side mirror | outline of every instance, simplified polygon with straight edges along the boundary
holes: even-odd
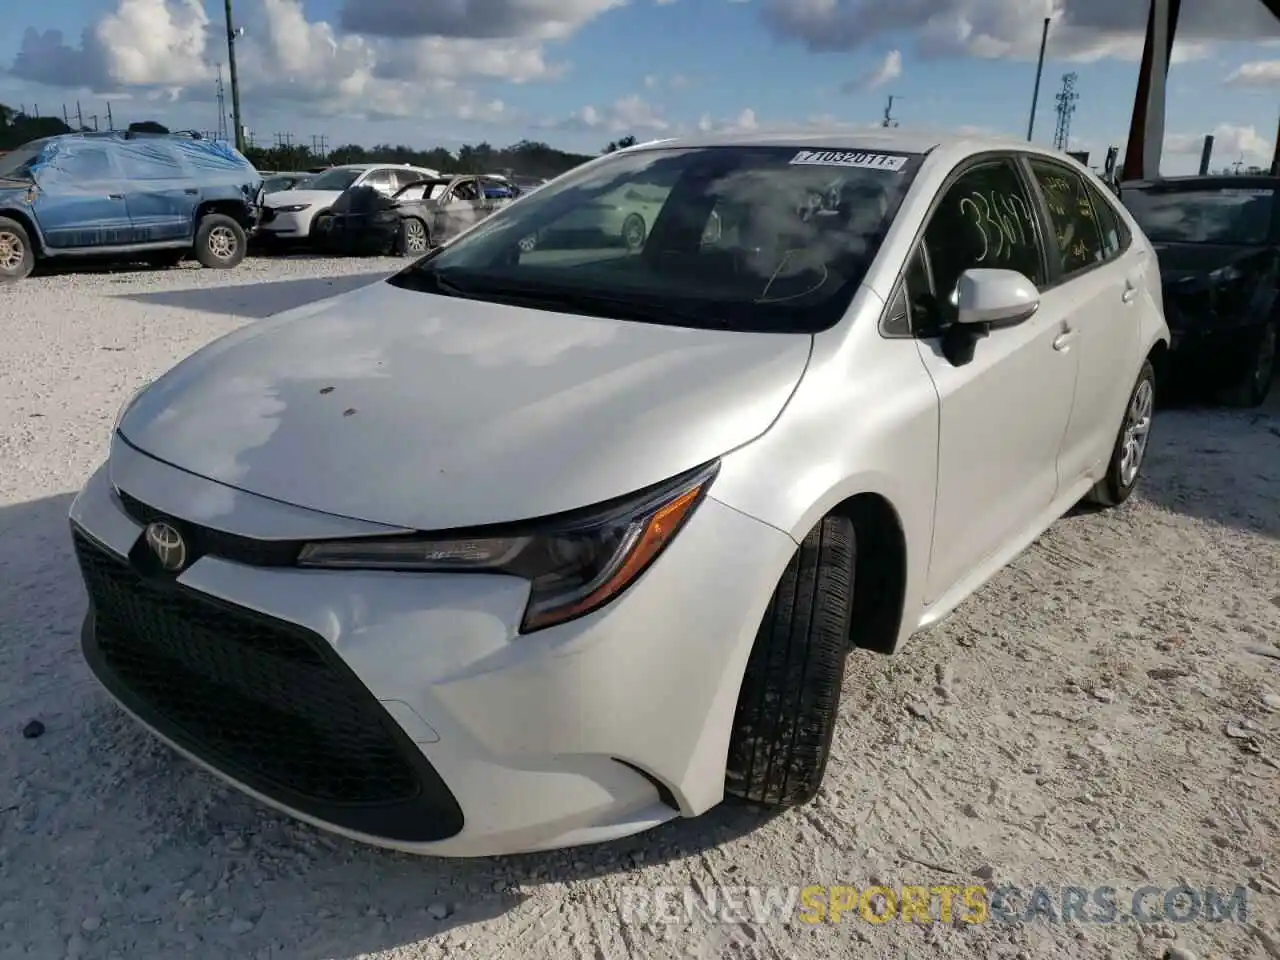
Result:
[[[1039,292],[1029,278],[1017,271],[1004,269],[974,268],[965,271],[959,279],[955,295],[958,323],[966,326],[977,325],[1011,325],[1020,323],[1034,315],[1040,304]]]

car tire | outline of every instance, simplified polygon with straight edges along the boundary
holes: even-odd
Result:
[[[321,232],[320,225],[330,214],[330,210],[323,210],[316,213],[313,217],[308,227],[307,240],[309,244],[325,243],[327,245],[331,245],[329,235]]]
[[[632,212],[622,222],[620,234],[623,242],[627,249],[633,252],[639,250],[643,245],[647,235],[647,227],[642,216]]]
[[[402,219],[396,245],[396,252],[399,256],[408,257],[416,257],[424,255],[430,248],[431,239],[429,230],[423,221],[415,217],[407,217]]]
[[[1275,377],[1277,352],[1280,339],[1280,320],[1274,319],[1261,329],[1250,353],[1250,362],[1244,365],[1235,383],[1220,393],[1219,400],[1227,406],[1242,408],[1255,408],[1263,404],[1270,392]]]
[[[1104,479],[1100,480],[1085,498],[1091,504],[1107,508],[1119,506],[1126,500],[1137,486],[1149,444],[1154,408],[1155,375],[1152,363],[1148,360],[1144,363],[1129,397]]]
[[[12,219],[0,217],[0,282],[10,282],[23,279],[30,275],[35,265],[35,252],[30,238],[22,224]]]
[[[856,542],[854,524],[847,517],[828,516],[806,536],[783,573],[764,616],[747,664],[738,700],[727,759],[725,794],[759,805],[779,809],[805,804],[816,796],[825,773],[835,726],[848,652],[853,600]]]
[[[242,226],[230,216],[214,213],[202,217],[196,232],[195,257],[205,268],[228,269],[237,266],[244,258],[246,251],[246,235]]]

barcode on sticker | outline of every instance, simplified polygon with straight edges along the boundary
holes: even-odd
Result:
[[[791,164],[812,165],[829,165],[846,167],[900,171],[905,165],[908,157],[857,151],[800,151],[790,162]]]

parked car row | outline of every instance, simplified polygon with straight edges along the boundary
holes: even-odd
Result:
[[[403,164],[374,163],[341,165],[318,171],[260,171],[231,145],[193,133],[164,134],[129,131],[61,135],[37,140],[0,157],[0,281],[24,279],[40,260],[69,261],[91,257],[131,259],[167,267],[190,255],[209,268],[232,268],[245,257],[250,241],[315,241],[340,198],[369,193],[414,204],[407,240],[396,247],[405,255],[423,251],[498,208],[500,202],[536,188],[541,182],[497,175],[449,180],[435,170]],[[427,198],[411,189],[429,181],[442,191]],[[340,233],[351,236],[351,223]]]

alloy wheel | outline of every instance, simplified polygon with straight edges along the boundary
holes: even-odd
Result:
[[[227,226],[216,226],[210,231],[207,242],[210,253],[217,258],[224,260],[230,259],[235,253],[238,245],[235,233]]]
[[[26,253],[24,244],[20,237],[10,231],[2,231],[0,235],[0,270],[16,271],[21,267]]]
[[[427,245],[426,231],[422,223],[416,220],[406,220],[405,241],[406,250],[410,253],[420,253],[425,252]]]
[[[1121,482],[1126,487],[1132,485],[1137,478],[1148,444],[1153,408],[1154,391],[1151,379],[1144,379],[1135,392],[1126,416],[1123,444],[1119,469]]]

